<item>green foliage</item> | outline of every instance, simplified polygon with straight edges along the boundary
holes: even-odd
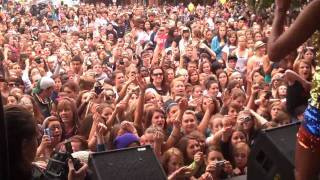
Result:
[[[274,2],[274,0],[246,0],[246,2],[253,11],[258,13],[263,9],[265,9],[271,7],[271,6]],[[299,7],[300,7],[307,2],[305,1],[307,0],[292,0],[292,4],[291,8],[293,9]],[[241,2],[244,0],[237,0]]]
[[[255,12],[260,12],[261,10],[261,9],[270,7],[272,4],[274,0],[246,0],[247,3],[251,9]]]
[[[318,31],[316,31],[313,35],[311,39],[312,40],[312,44],[316,49],[317,50],[316,54],[316,58],[319,62],[320,58],[320,32]]]

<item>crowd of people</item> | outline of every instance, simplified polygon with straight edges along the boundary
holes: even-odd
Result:
[[[45,169],[51,155],[58,151],[63,151],[65,140],[71,141],[73,152],[83,151],[98,152],[150,144],[169,179],[220,179],[247,174],[247,162],[253,140],[260,130],[282,126],[289,123],[303,120],[303,113],[307,106],[307,101],[310,97],[311,78],[316,69],[315,49],[309,40],[285,57],[274,62],[268,58],[266,44],[272,30],[272,17],[263,17],[250,10],[247,5],[232,1],[222,4],[218,2],[208,6],[190,4],[173,6],[169,5],[145,6],[134,4],[126,6],[106,5],[102,3],[89,4],[83,3],[70,7],[63,5],[57,7],[49,3],[43,6],[25,6],[9,1],[6,9],[1,11],[0,38],[0,86],[3,103],[8,117],[18,118],[20,113],[27,117],[20,122],[11,120],[14,128],[8,130],[9,137],[14,137],[19,130],[23,136],[8,147],[27,154],[35,158],[24,158],[27,163],[32,161],[41,170]],[[78,178],[84,178],[86,173],[73,173]],[[27,173],[13,173],[16,177],[31,175]],[[13,164],[14,168],[27,172],[19,165]],[[31,146],[36,148],[33,156]],[[23,158],[19,155],[11,158]],[[35,126],[30,126],[31,120]]]

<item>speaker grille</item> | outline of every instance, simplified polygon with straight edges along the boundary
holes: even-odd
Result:
[[[121,150],[105,152],[101,153],[95,153],[91,155],[90,160],[89,167],[93,170],[94,174],[96,180],[103,180],[108,179],[117,180],[138,179],[145,180],[149,179],[160,180],[165,180],[166,176],[160,164],[154,154],[150,146],[144,146],[142,147],[125,149]]]
[[[281,152],[291,163],[292,164],[294,164],[295,151],[296,141],[296,133],[297,133],[300,126],[300,123],[295,123],[283,127],[267,130],[266,129],[266,133],[269,138],[274,144]]]

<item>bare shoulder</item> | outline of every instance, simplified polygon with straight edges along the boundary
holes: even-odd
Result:
[[[257,58],[256,55],[252,55],[248,60],[248,63],[253,63],[253,60],[254,62]]]

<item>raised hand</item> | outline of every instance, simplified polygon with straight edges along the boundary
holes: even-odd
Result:
[[[144,78],[140,75],[136,77],[137,84],[139,85],[141,91],[142,89],[142,91],[146,90],[147,86],[147,84]]]
[[[188,100],[186,98],[182,98],[179,102],[179,107],[180,111],[184,112],[185,111],[187,110],[188,106]]]
[[[208,103],[207,110],[211,112],[212,113],[213,112],[215,108],[215,104],[214,104],[212,99],[210,99],[212,98],[208,99]]]
[[[177,118],[174,118],[172,122],[174,127],[180,129],[182,124],[181,119],[180,119],[176,117]]]
[[[126,110],[128,103],[124,101],[120,101],[122,102],[119,102],[116,106],[115,110],[118,112],[122,112]]]
[[[101,122],[101,115],[98,113],[94,113],[92,117],[93,118],[93,122],[99,124],[97,123]]]
[[[231,92],[229,92],[228,90],[224,92],[222,97],[223,105],[227,106],[228,105],[230,104],[231,100]]]
[[[137,131],[132,123],[128,121],[122,121],[120,125],[120,129],[118,133],[118,135],[123,135],[125,133],[130,133],[137,134]]]
[[[251,89],[252,95],[257,95],[261,89],[260,90],[259,84],[256,84],[252,85]]]
[[[30,60],[28,58],[25,60],[25,64],[27,68],[28,67],[29,69],[30,65]]]
[[[231,121],[226,123],[228,123],[228,126],[222,128],[222,141],[224,142],[228,141],[230,136],[231,136],[233,131],[232,123]]]
[[[49,148],[47,147],[51,146],[51,141],[49,136],[47,135],[43,135],[41,142],[39,146],[39,150],[42,151],[46,148]]]
[[[104,124],[100,122],[100,124],[99,122],[96,128],[96,134],[101,137],[105,135],[107,133],[108,129]]]
[[[223,167],[224,172],[226,172],[228,174],[232,174],[233,173],[233,169],[231,163],[229,161],[225,161],[224,164],[224,169]]]
[[[154,134],[154,141],[159,144],[163,144],[164,140],[164,136],[162,132],[160,131],[156,131]]]

